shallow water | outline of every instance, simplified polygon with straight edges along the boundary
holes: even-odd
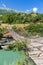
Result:
[[[25,58],[25,55],[20,53],[21,52],[15,51],[16,52],[10,51],[8,51],[0,50],[0,65],[17,65],[18,61],[23,62]]]
[[[11,51],[8,51],[0,50],[0,65],[18,65],[19,60],[22,64],[23,63],[26,56],[25,55],[22,51],[22,53],[18,51],[13,51],[15,52]],[[34,65],[33,61],[30,61],[29,59],[29,65]]]

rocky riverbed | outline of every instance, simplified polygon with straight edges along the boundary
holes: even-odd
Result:
[[[32,38],[30,39],[31,41],[29,54],[32,59],[34,60],[37,65],[43,65],[43,37],[39,37],[41,38]]]

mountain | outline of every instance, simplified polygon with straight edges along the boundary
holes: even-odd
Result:
[[[0,8],[0,13],[14,13],[16,12],[12,9],[6,8]]]

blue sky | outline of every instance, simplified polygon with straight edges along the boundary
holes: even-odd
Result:
[[[37,12],[43,13],[43,0],[0,0],[0,8],[9,8],[13,9],[17,11],[30,12],[34,11],[34,12],[38,11]]]

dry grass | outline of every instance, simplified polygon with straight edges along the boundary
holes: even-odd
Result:
[[[17,28],[21,27],[22,28],[28,26],[30,24],[10,24],[12,25],[6,24],[1,24],[0,28],[1,27],[2,27],[10,29],[13,27],[11,26],[16,26]]]
[[[21,28],[28,26],[30,24],[13,24],[17,27],[23,27]]]

